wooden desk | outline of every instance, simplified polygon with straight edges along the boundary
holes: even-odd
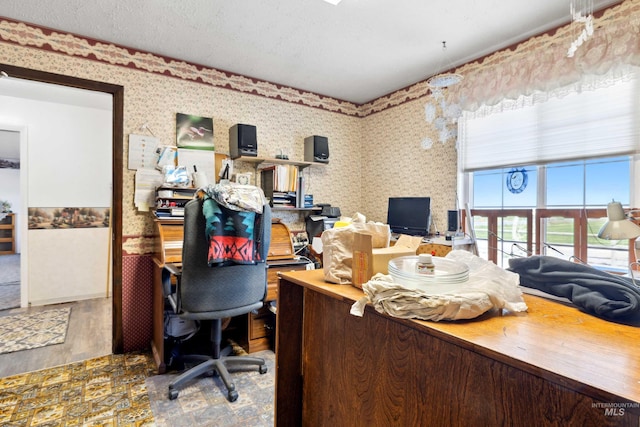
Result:
[[[164,314],[165,302],[162,277],[165,263],[182,263],[183,222],[181,219],[155,219],[158,236],[157,245],[154,251],[153,291],[153,329],[151,349],[159,374],[166,372],[164,340]],[[241,334],[233,338],[250,353],[256,352],[274,347],[273,326],[273,314],[266,305],[256,313],[248,313],[238,324]],[[278,260],[271,260],[271,255],[268,260],[267,294],[265,301],[269,302],[275,300],[277,296],[277,272],[305,269],[307,263],[282,256],[276,257]],[[269,253],[281,253],[285,243],[281,237],[271,241],[276,244],[274,248],[270,248]],[[272,228],[280,229],[283,224],[274,224]],[[291,246],[288,228],[285,235],[289,238],[288,245]]]
[[[181,263],[182,259],[183,225],[183,221],[179,219],[156,219],[155,222],[157,231],[159,235],[154,252],[153,287],[153,329],[151,345],[152,352],[159,374],[166,373],[166,366],[164,358],[164,317],[165,299],[163,288],[162,274],[166,263]]]
[[[529,308],[526,314],[485,314],[482,318],[465,322],[431,322],[398,319],[378,313],[369,304],[362,318],[348,314],[352,304],[364,294],[353,286],[324,283],[322,271],[280,273],[278,296],[276,371],[276,424],[280,426],[304,425],[317,426],[415,426],[424,425],[525,426],[542,425],[573,426],[640,425],[640,329],[604,321],[559,303],[528,295],[524,296]]]

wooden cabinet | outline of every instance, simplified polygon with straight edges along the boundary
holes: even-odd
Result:
[[[324,282],[322,271],[283,273],[279,283],[279,310],[277,326],[275,425],[362,425],[366,426],[463,425],[492,425],[529,426],[534,425],[637,426],[640,415],[640,344],[637,327],[604,321],[564,304],[529,295],[523,296],[530,310],[521,314],[493,311],[477,319],[457,322],[433,322],[397,318],[377,312],[369,303],[362,318],[350,314],[351,305],[363,297],[363,291],[349,285],[341,286]]]
[[[278,273],[300,270],[306,270],[307,261],[290,259],[292,260],[269,262],[268,276],[267,281],[267,295],[264,306],[256,313],[251,313],[248,315],[247,330],[242,335],[247,337],[245,349],[249,353],[270,349],[275,350],[275,318],[276,314],[272,311],[271,303],[277,300]]]
[[[0,219],[0,255],[14,254],[16,250],[16,244],[15,237],[16,233],[15,228],[15,214],[9,212],[4,218]]]
[[[276,301],[277,297],[278,274],[282,272],[300,270],[305,270],[308,262],[294,258],[294,251],[289,229],[285,224],[277,222],[272,224],[271,240],[267,262],[268,266],[267,277],[267,294],[264,307],[256,313],[249,313],[246,329],[246,345],[242,344],[249,353],[268,349],[275,349],[274,337],[275,323],[275,315],[272,311],[272,302]]]
[[[273,222],[271,228],[271,236],[268,254],[268,261],[281,260],[291,260],[294,256],[294,250],[290,230],[284,223],[278,222]]]
[[[277,262],[269,262],[267,301],[275,301],[277,297],[278,274],[281,272],[295,271],[300,270],[306,270],[308,261],[296,260],[292,260]]]

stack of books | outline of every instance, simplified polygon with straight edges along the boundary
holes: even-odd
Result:
[[[266,182],[267,186],[275,192],[296,192],[298,188],[298,170],[297,166],[291,165],[268,165],[270,166],[261,167],[261,175],[264,188]]]
[[[193,199],[197,190],[196,188],[181,188],[161,187],[156,190],[156,205],[153,211],[156,218],[172,218],[181,219],[184,215],[184,207],[186,203]]]
[[[303,207],[308,209],[313,207],[313,195],[311,194],[305,194],[303,198]]]
[[[305,207],[304,183],[303,177],[298,172],[297,166],[287,165],[272,165],[261,168],[261,185],[265,195],[269,200],[273,207],[284,208],[301,208]]]
[[[282,207],[286,207],[291,208],[296,207],[296,192],[286,192],[274,191],[271,200],[273,206]]]

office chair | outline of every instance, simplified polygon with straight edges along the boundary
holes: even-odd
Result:
[[[260,220],[263,225],[259,238],[261,242],[260,262],[253,264],[237,264],[222,266],[208,266],[209,243],[206,232],[206,223],[202,208],[203,200],[199,198],[190,201],[185,205],[183,249],[181,269],[174,265],[165,266],[177,277],[176,291],[166,297],[174,310],[182,319],[211,320],[212,355],[185,355],[185,361],[201,362],[177,377],[168,387],[169,400],[178,398],[179,388],[189,381],[203,374],[218,374],[227,388],[227,398],[231,403],[238,398],[238,394],[228,372],[227,368],[251,365],[257,365],[261,374],[267,373],[267,369],[264,359],[246,356],[229,356],[232,352],[231,346],[221,350],[222,319],[245,314],[262,308],[267,288],[267,266],[265,261],[268,254],[271,230],[271,211],[269,205],[264,206]]]

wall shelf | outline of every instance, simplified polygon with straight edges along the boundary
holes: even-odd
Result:
[[[15,247],[16,243],[15,234],[15,215],[12,213],[8,213],[4,218],[0,220],[0,255],[14,254],[16,249]]]
[[[310,166],[326,166],[327,164],[318,162],[314,162],[298,161],[270,158],[257,157],[247,156],[240,156],[232,160],[236,161],[240,161],[255,164],[257,168],[261,163],[268,164],[277,164],[292,165],[297,166],[301,169]]]
[[[295,166],[300,171],[309,166],[325,166],[328,164],[317,162],[296,161],[281,159],[246,156],[240,156],[232,160],[239,161],[253,164],[256,171],[255,179],[257,184],[259,172],[260,171],[264,174],[266,171],[260,167],[262,166],[283,165]],[[273,180],[271,180],[266,185],[264,176],[262,176],[260,180],[260,185],[271,205],[273,211],[284,212],[318,212],[322,209],[318,207],[293,207],[289,205],[283,206],[273,202],[274,193]]]
[[[301,208],[285,207],[279,207],[276,205],[272,207],[272,211],[277,211],[281,212],[286,211],[296,212],[309,211],[315,211],[319,212],[323,209],[320,207]]]

